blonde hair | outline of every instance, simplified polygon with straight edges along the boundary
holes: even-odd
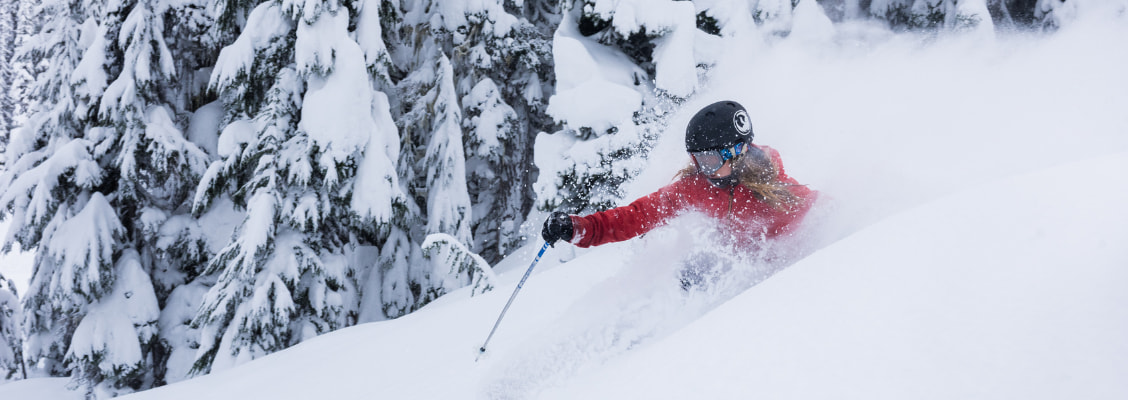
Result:
[[[756,147],[749,145],[749,150],[744,154],[738,156],[730,161],[732,166],[732,173],[736,175],[738,182],[753,193],[757,199],[780,211],[794,211],[799,205],[802,200],[788,189],[789,185],[779,180],[779,172],[780,166],[764,151]],[[675,179],[679,179],[699,173],[697,166],[691,159],[690,164],[676,174]]]

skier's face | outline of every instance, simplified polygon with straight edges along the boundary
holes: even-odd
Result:
[[[709,178],[714,179],[726,178],[732,174],[731,160],[726,160],[723,165],[712,174],[708,175]]]
[[[727,189],[732,187],[737,184],[737,180],[731,166],[731,161],[726,160],[722,166],[713,173],[706,175],[707,180],[713,185],[720,188]]]
[[[746,143],[738,143],[730,148],[723,148],[714,150],[690,151],[689,153],[698,169],[701,173],[709,177],[726,177],[731,174],[730,160],[735,158],[747,150],[748,146]]]

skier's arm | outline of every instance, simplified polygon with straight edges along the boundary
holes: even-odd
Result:
[[[651,194],[638,199],[626,206],[615,208],[585,216],[571,216],[574,234],[570,242],[579,247],[588,247],[627,240],[645,233],[656,227],[661,225],[681,211],[680,192],[679,187],[685,180],[680,180]]]

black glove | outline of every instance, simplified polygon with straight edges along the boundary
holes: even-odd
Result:
[[[553,247],[555,242],[559,240],[571,241],[574,233],[571,219],[569,215],[562,212],[557,211],[552,213],[543,225],[542,235],[543,239]]]

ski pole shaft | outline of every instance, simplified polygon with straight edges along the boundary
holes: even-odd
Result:
[[[507,311],[525,282],[549,246],[549,242],[545,242],[544,244],[518,284],[500,314],[488,336],[479,351],[479,356],[486,351],[486,348],[489,342],[496,331]]]

